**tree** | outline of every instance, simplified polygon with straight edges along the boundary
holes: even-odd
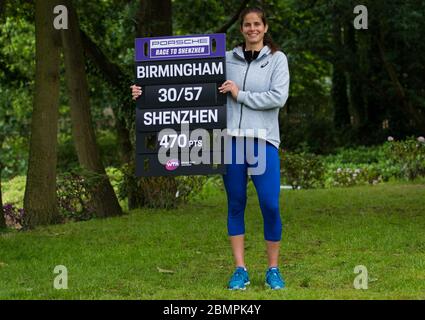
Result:
[[[2,162],[0,160],[0,229],[5,227],[6,225],[4,215],[3,207],[2,192],[1,183],[2,185],[1,177],[3,166]],[[0,135],[0,151],[3,145],[4,137]]]
[[[83,168],[99,175],[102,177],[96,188],[96,192],[92,194],[96,215],[99,217],[105,217],[123,214],[120,205],[108,178],[101,160],[92,123],[90,108],[88,85],[85,70],[85,63],[78,19],[72,0],[63,0],[68,9],[69,21],[69,29],[65,29],[61,32],[64,51],[64,57],[66,73],[66,77],[69,93],[71,110],[72,132],[80,164]]]
[[[136,15],[136,37],[172,36],[172,23],[171,0],[141,0],[139,4],[139,9]],[[164,177],[160,178],[154,177],[142,177],[140,179],[141,184],[146,186],[153,185],[159,185],[159,190],[167,190],[163,194],[163,196],[171,195],[173,198],[177,191],[177,184],[174,177]],[[135,179],[129,179],[129,183],[131,186],[127,189],[131,190],[129,193],[129,208],[133,208],[145,206],[149,206],[148,199],[150,198],[144,193],[149,193],[148,188],[139,188]],[[142,193],[138,196],[133,193]],[[170,199],[171,202],[175,199]]]
[[[347,84],[344,65],[343,61],[344,55],[342,54],[344,45],[342,33],[342,26],[340,18],[337,13],[341,10],[335,5],[333,9],[333,37],[334,51],[332,77],[332,97],[334,108],[334,126],[338,129],[342,129],[347,128],[350,124],[349,102],[347,95]]]
[[[6,225],[5,221],[3,208],[2,191],[1,185],[2,183],[1,175],[3,170],[3,165],[0,158],[0,229],[5,227]],[[1,18],[4,8],[4,2],[2,1],[0,1],[0,16]],[[2,149],[4,138],[0,132],[0,150]]]
[[[58,4],[58,0],[35,0],[36,49],[36,67],[34,104],[32,118],[30,144],[30,151],[24,202],[24,207],[28,226],[33,227],[37,225],[50,224],[56,222],[59,216],[57,205],[56,186],[57,142],[58,117],[60,46],[59,35],[53,27],[53,8]]]
[[[349,52],[350,62],[352,62],[348,64],[349,67],[347,71],[348,75],[348,80],[349,94],[350,104],[352,108],[352,112],[354,120],[353,126],[360,127],[364,125],[366,121],[366,112],[364,102],[362,86],[362,80],[359,74],[359,69],[358,46],[355,35],[355,31],[353,25],[350,20],[345,23],[345,40],[347,48]]]

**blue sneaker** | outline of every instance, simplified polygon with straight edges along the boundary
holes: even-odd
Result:
[[[246,285],[250,284],[248,273],[246,269],[242,267],[237,267],[232,276],[229,282],[228,288],[231,290],[244,290],[246,289]]]
[[[277,267],[272,267],[267,270],[266,277],[266,286],[274,290],[282,289],[285,288],[285,283]]]

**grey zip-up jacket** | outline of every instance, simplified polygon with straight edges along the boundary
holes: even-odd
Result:
[[[229,93],[227,100],[227,131],[229,135],[236,136],[253,136],[263,138],[279,149],[280,139],[278,115],[280,110],[287,101],[290,81],[287,59],[283,52],[278,51],[273,54],[267,45],[260,52],[257,58],[249,64],[245,59],[243,54],[242,47],[236,47],[231,51],[226,51],[226,71],[227,79],[234,81],[239,88],[239,91],[236,102]],[[257,134],[258,129],[264,129],[265,135]]]

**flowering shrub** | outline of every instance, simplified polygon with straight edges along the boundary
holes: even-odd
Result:
[[[308,153],[294,153],[284,152],[281,158],[281,172],[284,180],[287,184],[291,185],[293,189],[297,189],[298,187],[309,188],[322,187],[324,183],[323,178],[325,169],[323,162],[319,156]]]
[[[413,136],[403,141],[396,141],[393,139],[389,139],[385,146],[386,155],[390,163],[399,166],[400,170],[399,176],[411,180],[421,176],[425,176],[425,137],[418,137],[416,140]]]
[[[377,184],[383,181],[383,178],[378,169],[372,166],[357,166],[357,168],[351,168],[349,167],[333,169],[329,170],[327,174],[326,186],[331,187],[348,187],[357,185],[368,184]]]
[[[25,228],[25,214],[24,209],[15,207],[15,205],[11,203],[6,203],[3,207],[3,211],[7,226],[20,230],[24,228]]]
[[[95,213],[95,209],[92,200],[92,194],[96,191],[96,187],[101,176],[93,173],[72,171],[71,172],[60,175],[57,180],[57,193],[59,210],[64,220],[73,220],[75,221],[88,220],[94,217]]]

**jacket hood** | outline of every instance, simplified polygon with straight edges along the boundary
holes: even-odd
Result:
[[[236,57],[240,59],[245,60],[243,51],[242,46],[238,46],[233,49],[233,53]],[[271,51],[271,49],[266,45],[261,49],[259,54],[257,58],[257,60],[261,59],[264,56],[268,55]]]

